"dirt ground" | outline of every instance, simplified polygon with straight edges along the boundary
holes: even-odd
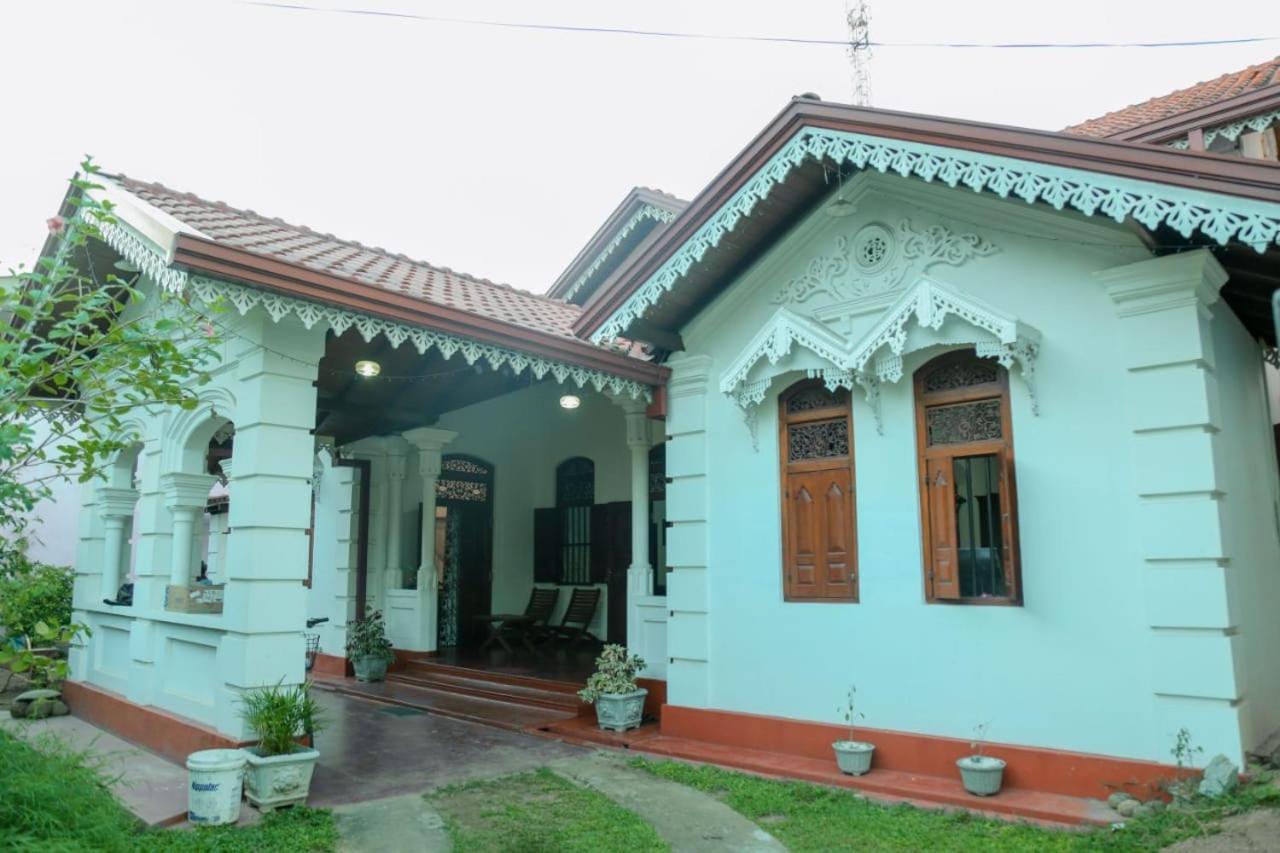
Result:
[[[1228,818],[1222,822],[1222,831],[1211,836],[1185,840],[1166,849],[1180,853],[1258,853],[1280,851],[1280,809],[1257,809],[1246,813]]]

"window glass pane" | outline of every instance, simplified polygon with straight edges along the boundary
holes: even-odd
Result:
[[[835,420],[788,425],[788,462],[794,462],[815,459],[849,456],[848,422],[844,417]]]
[[[934,406],[926,408],[927,443],[932,446],[1001,439],[1003,434],[1000,398],[989,399],[944,406]]]
[[[1000,487],[1000,465],[998,456],[991,454],[954,458],[953,464],[956,510],[957,555],[961,598],[998,598],[1007,596],[1002,559],[1003,532]]]

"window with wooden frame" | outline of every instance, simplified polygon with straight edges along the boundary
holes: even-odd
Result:
[[[1013,446],[1007,371],[993,359],[979,358],[971,349],[939,355],[915,373],[916,425],[919,466],[926,599],[931,602],[994,604],[1021,604],[1021,594]]]
[[[857,601],[855,494],[854,489],[853,430],[848,391],[826,389],[820,380],[806,380],[784,391],[779,399],[784,600],[789,601]]]

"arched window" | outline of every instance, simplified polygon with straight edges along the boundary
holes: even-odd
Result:
[[[787,601],[857,601],[856,552],[857,548],[854,482],[853,433],[848,391],[829,391],[819,380],[807,380],[792,386],[780,395],[779,408],[782,503],[783,576],[784,596]]]
[[[920,368],[915,375],[917,438],[921,484],[921,502],[926,599],[933,601],[1017,604],[1021,602],[1012,437],[1007,372],[995,360],[979,358],[971,349],[941,355]]]

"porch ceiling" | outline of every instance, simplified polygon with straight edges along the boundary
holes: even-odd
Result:
[[[434,349],[420,355],[413,346],[393,347],[381,336],[368,343],[355,329],[348,329],[341,337],[328,333],[325,353],[320,362],[317,387],[316,435],[333,436],[340,445],[369,436],[390,434],[434,423],[442,414],[548,380],[536,380],[528,370],[517,376],[506,366],[495,371],[481,360],[470,366],[460,354],[448,360]],[[382,371],[376,378],[356,375],[354,364],[363,358],[378,362]]]

